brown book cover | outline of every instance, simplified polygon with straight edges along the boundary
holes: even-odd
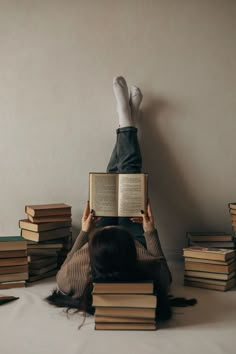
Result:
[[[185,257],[200,258],[205,259],[220,260],[225,261],[235,256],[235,251],[233,250],[212,248],[196,246],[194,247],[184,248],[183,251],[184,258]]]
[[[157,327],[156,323],[95,323],[95,329],[98,330],[156,330],[157,328]]]
[[[44,267],[40,268],[35,268],[35,269],[30,267],[29,272],[29,277],[36,275],[39,275],[44,274],[48,272],[53,270],[57,270],[57,261],[56,263],[48,265]]]
[[[28,272],[24,272],[24,273],[5,274],[1,274],[0,277],[0,282],[8,282],[13,281],[24,280],[28,279]]]
[[[185,280],[184,283],[185,286],[189,286],[203,288],[212,290],[225,291],[229,290],[235,286],[235,279],[231,279],[228,283],[227,285],[211,284],[198,281],[193,281]]]
[[[11,258],[26,257],[27,255],[27,253],[26,248],[25,250],[21,250],[5,251],[0,251],[0,259],[3,258]]]
[[[236,202],[232,202],[228,204],[229,209],[233,209],[236,210]]]
[[[1,290],[15,288],[20,288],[25,287],[26,282],[24,280],[22,281],[17,281],[1,282],[0,284],[0,288]]]
[[[157,301],[157,297],[155,295],[131,294],[125,294],[127,295],[119,294],[94,294],[93,297],[93,306],[104,307],[133,307],[152,308],[156,308]]]
[[[154,289],[154,285],[153,282],[145,282],[141,283],[94,283],[93,286],[93,293],[96,294],[108,294],[106,293],[115,294],[119,293],[128,294],[153,294]]]
[[[33,223],[27,219],[23,219],[19,220],[19,228],[27,230],[37,232],[47,231],[71,226],[71,221],[48,222],[39,224]]]
[[[19,265],[17,266],[8,266],[0,267],[0,275],[11,274],[17,273],[21,273],[28,272],[28,265]]]
[[[49,271],[49,272],[37,275],[30,275],[27,281],[27,282],[31,283],[29,282],[34,282],[39,280],[51,277],[55,275],[58,271],[58,269],[56,269]]]
[[[27,248],[27,242],[20,236],[8,236],[4,237],[0,236],[0,251],[15,251],[26,250]]]
[[[236,262],[236,258],[234,257],[226,261],[210,260],[198,258],[185,257],[185,259],[184,257],[185,262],[195,262],[200,263],[215,264],[228,266],[229,265]]]
[[[138,318],[142,318],[140,317],[151,319],[155,318],[156,314],[156,309],[154,308],[136,308],[130,307],[132,308],[126,307],[125,308],[119,307],[96,307],[95,312],[95,316],[117,317]]]
[[[29,248],[27,252],[28,252],[28,256],[32,256],[51,257],[55,257],[59,254],[57,253],[61,250],[58,248],[51,249],[43,248]]]
[[[235,270],[235,262],[234,262],[229,265],[210,264],[205,263],[191,262],[185,262],[185,270],[192,270],[209,272],[222,273],[229,273]]]
[[[30,262],[29,264],[30,270],[35,269],[42,269],[40,268],[45,267],[49,265],[57,263],[57,257],[48,257],[50,258],[38,259],[30,260]],[[29,257],[30,259],[30,256]]]
[[[147,318],[136,318],[120,317],[102,316],[95,316],[95,323],[148,323],[155,324],[155,317],[151,319]]]
[[[55,215],[71,215],[71,206],[68,205],[64,203],[56,203],[55,204],[51,204],[31,205],[27,205],[25,206],[25,210],[26,214],[31,216],[33,217],[37,217]]]
[[[185,270],[184,272],[184,276],[193,277],[199,277],[211,279],[228,280],[234,277],[235,277],[235,271],[234,271],[229,274],[217,273],[209,272],[199,271]]]
[[[22,229],[21,232],[22,237],[28,240],[34,241],[37,242],[46,241],[60,238],[67,237],[69,236],[71,232],[71,228],[69,226],[68,228],[64,228],[47,231],[40,232],[36,232]]]
[[[228,233],[224,232],[188,232],[186,236],[187,236],[188,239],[194,242],[212,242],[217,241],[215,242],[226,241],[232,241],[233,239],[232,235]]]
[[[35,217],[31,217],[33,216],[28,215],[28,219],[33,223],[37,223],[39,224],[43,223],[56,222],[63,222],[67,221],[72,222],[71,216],[66,215],[56,216],[49,216]]]
[[[27,257],[22,257],[18,258],[0,258],[0,267],[15,266],[25,265],[29,263],[28,262]]]

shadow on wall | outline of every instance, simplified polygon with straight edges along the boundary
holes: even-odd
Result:
[[[179,249],[186,246],[186,232],[197,227],[206,228],[208,225],[201,212],[201,206],[194,200],[194,196],[186,179],[185,171],[179,165],[175,157],[176,153],[173,146],[167,142],[161,132],[161,123],[171,118],[177,113],[176,108],[163,98],[157,98],[147,95],[145,101],[139,121],[139,130],[140,142],[143,158],[143,171],[149,173],[149,195],[155,216],[157,215],[156,222],[164,248],[175,249]],[[174,134],[171,130],[169,134]],[[165,123],[165,127],[169,124]]]

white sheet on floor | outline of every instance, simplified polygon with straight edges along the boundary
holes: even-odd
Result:
[[[100,354],[133,354],[166,353],[197,354],[230,354],[236,353],[235,339],[236,335],[236,289],[223,293],[211,290],[183,287],[182,270],[182,265],[178,264],[171,269],[178,269],[172,291],[177,296],[195,297],[199,300],[196,306],[189,308],[175,308],[173,319],[156,331],[94,331],[94,317],[89,317],[83,327],[78,331],[78,327],[83,318],[77,314],[68,318],[62,309],[52,307],[43,300],[55,286],[55,279],[53,278],[35,283],[28,288],[3,290],[0,293],[19,296],[19,300],[0,307],[0,354],[7,354]]]

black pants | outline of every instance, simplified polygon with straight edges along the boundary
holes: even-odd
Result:
[[[116,134],[117,132],[116,142],[115,146],[111,155],[111,157],[107,167],[107,173],[141,173],[142,167],[142,158],[139,144],[137,134],[137,128],[131,126],[117,129]],[[144,236],[143,235],[143,228],[141,224],[131,222],[129,218],[125,217],[104,217],[98,224],[99,227],[111,225],[121,225],[129,229],[135,239],[142,243],[144,246],[146,245]]]

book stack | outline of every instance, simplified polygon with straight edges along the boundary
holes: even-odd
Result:
[[[71,246],[71,207],[63,203],[59,204],[31,205],[24,208],[29,219],[23,219],[19,221],[19,226],[21,229],[21,234],[24,239],[27,240],[27,251],[29,266],[29,275],[28,282],[32,282],[55,275],[63,262]]]
[[[216,231],[218,232],[187,232],[186,237],[187,237],[188,245],[189,246],[211,247],[216,248],[221,248],[234,249],[235,245],[234,241],[234,237],[230,233],[224,232],[220,232]]]
[[[195,247],[183,248],[184,264],[185,269],[184,272],[184,285],[223,291],[227,291],[235,286],[235,250],[213,248],[199,247],[195,246]]]
[[[235,240],[236,236],[236,203],[230,203],[228,204],[229,210],[232,226],[232,232],[234,240]]]
[[[28,273],[27,250],[27,243],[22,237],[18,236],[12,236],[7,237],[0,237],[0,289],[7,289],[17,287],[17,288],[24,287],[25,283],[28,278]]]
[[[94,283],[93,292],[93,305],[95,308],[95,330],[156,330],[156,311],[157,299],[154,293],[154,286],[152,282],[146,282],[144,283]]]

